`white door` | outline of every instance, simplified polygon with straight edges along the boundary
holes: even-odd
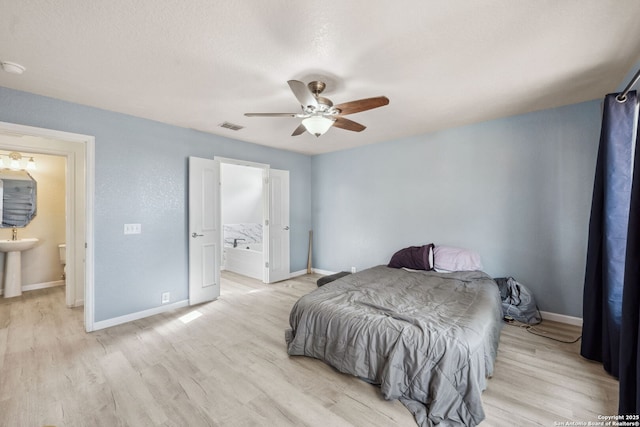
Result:
[[[215,299],[220,295],[220,244],[221,240],[218,217],[219,213],[219,203],[220,165],[219,161],[194,157],[189,157],[189,298],[190,306]]]
[[[269,228],[268,234],[269,242],[269,257],[266,282],[271,283],[291,278],[290,277],[290,238],[289,215],[289,171],[269,169]]]

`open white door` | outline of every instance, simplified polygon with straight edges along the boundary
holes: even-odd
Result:
[[[269,260],[267,268],[267,277],[265,281],[269,283],[285,280],[290,278],[290,254],[289,209],[289,171],[269,169],[269,230],[268,234],[269,242]]]
[[[219,161],[194,157],[189,157],[189,298],[190,306],[215,299],[220,295],[220,244],[221,240],[218,217],[219,213],[219,199],[220,165]]]

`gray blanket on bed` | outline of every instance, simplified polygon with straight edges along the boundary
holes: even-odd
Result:
[[[324,361],[340,371],[379,385],[385,399],[399,399],[414,415],[418,425],[475,426],[485,418],[481,402],[481,393],[486,387],[486,378],[492,374],[502,323],[501,302],[498,287],[492,279],[483,272],[438,273],[431,271],[410,271],[378,266],[334,281],[300,298],[290,312],[290,328],[285,334],[289,354],[310,356]]]

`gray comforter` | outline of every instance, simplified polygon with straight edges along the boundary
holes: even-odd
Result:
[[[285,334],[289,354],[309,356],[322,360],[342,372],[353,375],[380,386],[384,399],[399,399],[414,415],[418,425],[475,426],[484,419],[480,393],[486,388],[486,378],[492,374],[502,323],[501,302],[498,287],[490,277],[480,271],[468,272],[442,273],[422,271],[408,271],[378,266],[334,281],[300,298],[290,312],[290,328]]]

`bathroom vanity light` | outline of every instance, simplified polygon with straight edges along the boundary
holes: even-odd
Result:
[[[22,161],[23,157],[21,153],[16,152],[12,152],[8,154],[0,154],[0,158],[2,167],[9,168],[13,170],[36,170],[36,163],[33,157],[30,157],[25,166],[22,166]]]

